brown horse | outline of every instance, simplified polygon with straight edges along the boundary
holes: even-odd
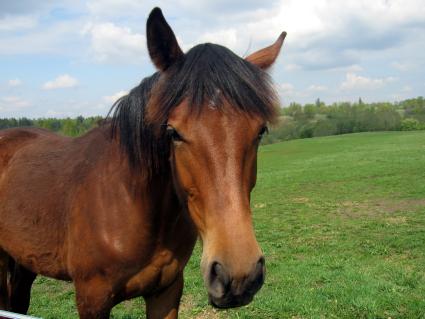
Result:
[[[112,307],[121,301],[138,296],[145,297],[148,318],[176,318],[183,287],[183,271],[199,234],[203,242],[202,271],[211,304],[223,308],[248,304],[264,282],[265,261],[254,234],[250,206],[250,193],[255,184],[257,149],[267,124],[276,117],[276,95],[265,70],[276,60],[285,36],[284,32],[274,44],[243,59],[221,46],[213,44],[200,44],[183,54],[172,31],[159,9],[155,8],[147,20],[147,38],[149,53],[158,71],[114,104],[112,116],[104,123],[83,136],[75,139],[59,136],[42,129],[13,129],[0,131],[0,308],[25,313],[29,305],[31,285],[37,274],[74,282],[76,292],[76,301],[80,318],[108,318]]]

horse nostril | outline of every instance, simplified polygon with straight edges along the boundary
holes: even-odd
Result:
[[[262,285],[264,281],[265,275],[265,261],[264,257],[261,257],[257,263],[255,268],[254,275],[254,280],[260,285]]]
[[[229,287],[230,279],[229,275],[224,268],[223,265],[217,262],[213,262],[210,269],[209,278],[209,290],[210,294],[216,298],[220,298],[224,296]]]
[[[259,264],[263,266],[265,265],[265,259],[262,255],[262,258],[261,256],[257,264]]]
[[[256,292],[260,289],[264,282],[265,274],[265,261],[262,256],[255,264],[250,263],[248,267],[248,272],[244,272],[240,271],[237,276],[233,275],[231,279],[229,271],[221,264],[217,262],[213,262],[210,266],[206,282],[208,287],[209,297],[210,302],[214,307],[223,308],[235,307],[248,304],[253,298]]]

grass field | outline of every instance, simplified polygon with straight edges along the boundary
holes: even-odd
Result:
[[[259,176],[252,203],[258,240],[266,256],[267,276],[265,285],[251,305],[236,310],[217,311],[208,306],[199,268],[200,250],[198,246],[186,270],[186,284],[181,310],[181,318],[425,318],[425,132],[408,132],[366,133],[291,141],[262,147],[259,156]],[[77,318],[72,288],[70,284],[39,277],[34,287],[30,313],[45,318]],[[144,318],[143,302],[140,298],[120,305],[114,309],[113,318]]]

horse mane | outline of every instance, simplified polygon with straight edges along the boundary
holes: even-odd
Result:
[[[239,57],[227,48],[216,44],[206,43],[194,47],[186,53],[184,57],[171,66],[163,73],[158,72],[145,79],[127,95],[116,101],[109,112],[112,116],[112,136],[118,137],[121,145],[128,155],[131,165],[137,167],[151,176],[163,170],[169,155],[169,144],[165,132],[166,125],[170,112],[186,98],[192,111],[199,114],[205,106],[223,109],[225,105],[224,101],[238,112],[259,116],[267,122],[273,122],[277,115],[277,96],[269,76],[265,71]]]
[[[152,89],[158,81],[160,75],[157,71],[152,76],[144,78],[139,85],[131,90],[128,94],[118,99],[113,105],[109,112],[112,116],[111,120],[112,138],[118,137],[122,149],[127,153],[131,166],[139,169],[151,176],[154,172],[159,171],[162,167],[161,163],[163,158],[167,156],[165,140],[156,138],[155,133],[155,129],[146,119],[146,108],[151,96]]]

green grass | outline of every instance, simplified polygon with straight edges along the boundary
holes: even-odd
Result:
[[[266,256],[267,276],[265,285],[250,305],[234,310],[217,311],[208,306],[199,268],[200,248],[197,248],[185,272],[186,282],[180,318],[425,318],[425,132],[408,132],[366,133],[291,141],[262,147],[260,151],[258,180],[252,202],[257,236]],[[47,318],[76,318],[72,287],[68,284],[39,277],[34,287],[30,313]],[[113,318],[144,318],[143,302],[140,298],[120,305],[114,309]]]

